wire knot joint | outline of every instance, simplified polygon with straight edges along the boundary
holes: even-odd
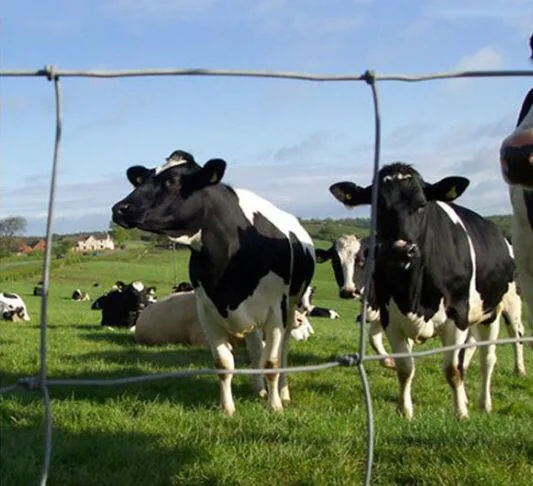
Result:
[[[359,365],[361,361],[360,359],[360,355],[357,353],[353,353],[355,354],[341,355],[337,357],[337,362],[342,366],[346,366],[346,367]]]
[[[362,77],[363,81],[364,79],[366,83],[370,85],[374,85],[376,80],[376,76],[374,71],[372,70],[366,70]]]

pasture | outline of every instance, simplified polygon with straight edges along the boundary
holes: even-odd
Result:
[[[227,418],[220,413],[218,379],[215,375],[109,387],[50,386],[53,423],[53,447],[49,485],[265,485],[350,485],[363,483],[366,454],[366,411],[358,369],[337,367],[326,371],[290,374],[292,402],[281,415],[267,412],[262,401],[253,394],[247,375],[234,377],[235,417]],[[452,416],[449,390],[441,372],[441,355],[418,359],[413,391],[415,418],[409,423],[396,413],[397,382],[395,373],[374,361],[366,364],[373,400],[376,437],[372,485],[528,485],[533,477],[533,349],[525,348],[527,378],[514,377],[511,346],[500,346],[493,384],[494,412],[488,416],[475,410],[479,390],[479,370],[477,354],[466,378],[471,419],[458,423]],[[79,259],[53,268],[48,307],[48,378],[106,379],[179,370],[213,368],[209,350],[175,345],[152,347],[137,345],[128,330],[110,330],[99,326],[100,312],[90,310],[91,302],[70,301],[73,288],[87,290],[93,301],[117,280],[141,279],[147,285],[156,285],[158,297],[166,295],[175,281],[171,251],[140,251],[133,254]],[[43,402],[39,391],[18,390],[0,396],[0,482],[6,486],[36,484],[40,475],[43,451]],[[311,319],[316,333],[306,342],[292,342],[289,365],[307,365],[331,362],[336,355],[357,352],[360,329],[354,321],[357,303],[339,300],[330,266],[318,264],[313,283],[318,289],[313,303],[338,310],[340,320]],[[30,294],[40,277],[23,274],[2,281],[0,290],[18,292],[25,300],[32,320],[28,323],[0,322],[0,374],[2,387],[15,383],[18,378],[39,374],[39,298]],[[187,279],[188,251],[178,251],[177,256],[178,281]],[[244,347],[237,350],[237,366],[246,366]],[[439,344],[434,341],[414,347],[418,350]]]

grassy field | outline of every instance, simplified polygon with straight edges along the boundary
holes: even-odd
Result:
[[[292,402],[281,415],[267,412],[262,401],[254,396],[247,376],[234,377],[237,414],[228,420],[219,410],[218,379],[214,376],[167,380],[113,387],[52,386],[53,448],[49,485],[298,485],[355,485],[363,482],[366,453],[366,412],[359,374],[355,368],[334,368],[326,371],[291,374]],[[533,351],[526,348],[527,378],[514,377],[511,347],[501,346],[493,382],[494,413],[486,416],[475,409],[479,388],[479,369],[476,357],[467,377],[471,419],[460,423],[452,417],[450,394],[440,369],[441,356],[418,359],[413,392],[415,419],[409,423],[395,413],[397,386],[395,374],[372,361],[366,366],[373,397],[376,437],[372,485],[527,485],[533,482]],[[186,369],[212,368],[211,354],[207,350],[176,345],[157,347],[138,346],[129,332],[99,327],[100,312],[90,310],[90,303],[69,300],[74,287],[89,291],[93,300],[117,280],[141,279],[148,285],[157,285],[160,298],[168,292],[174,282],[172,252],[138,252],[134,254],[80,259],[52,270],[48,316],[48,377],[105,379]],[[38,484],[43,454],[43,405],[39,391],[18,390],[0,396],[0,485],[11,486]],[[315,333],[308,342],[292,343],[289,361],[292,366],[328,363],[334,356],[357,351],[359,329],[354,323],[355,303],[338,300],[330,266],[319,265],[316,272],[317,304],[336,309],[342,316],[337,320],[313,319]],[[39,320],[40,298],[30,295],[40,275],[3,280],[2,289],[20,293],[27,302],[32,320],[28,323],[0,322],[0,387],[11,385],[19,378],[39,374]],[[188,252],[177,252],[178,280],[187,279]],[[245,353],[239,348],[236,363],[246,366]],[[436,341],[417,348],[437,345]]]

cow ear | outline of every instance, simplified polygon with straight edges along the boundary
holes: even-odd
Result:
[[[218,184],[223,177],[226,167],[226,162],[222,159],[211,159],[199,170],[190,174],[183,176],[182,181],[182,196],[187,197],[194,192],[202,189],[208,186]]]
[[[317,248],[315,251],[316,262],[319,263],[323,263],[331,259],[332,253],[332,248],[331,248],[327,250]]]
[[[425,196],[428,201],[433,201],[437,200],[445,202],[449,202],[453,201],[463,194],[469,184],[469,180],[466,178],[458,176],[451,177],[447,177],[434,184],[426,184],[424,187],[424,192]]]
[[[204,177],[207,185],[213,185],[219,183],[222,179],[225,172],[226,166],[226,162],[222,159],[211,159],[202,167],[202,172],[204,172]]]
[[[154,171],[153,169],[149,169],[143,166],[133,166],[127,169],[127,177],[129,181],[134,187],[138,187],[140,185],[152,175]]]
[[[331,185],[329,189],[333,196],[347,207],[350,207],[367,204],[371,204],[371,198],[372,186],[370,186],[363,188],[351,182],[339,182]]]

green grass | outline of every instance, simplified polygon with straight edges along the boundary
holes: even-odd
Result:
[[[281,415],[265,411],[264,402],[254,396],[247,376],[235,376],[234,385],[237,413],[229,420],[219,410],[218,380],[215,375],[109,387],[50,386],[53,422],[53,448],[49,485],[336,485],[362,484],[366,457],[366,411],[358,371],[354,368],[334,368],[326,371],[291,374],[292,402]],[[450,393],[440,370],[441,355],[418,359],[413,391],[416,418],[409,423],[396,414],[396,375],[371,361],[366,367],[372,391],[376,432],[373,485],[530,485],[533,477],[533,351],[526,349],[527,378],[514,377],[511,347],[501,346],[493,384],[494,412],[489,416],[475,410],[479,388],[479,366],[475,357],[467,378],[471,419],[459,423],[452,417]],[[172,253],[164,251],[84,259],[53,269],[49,295],[47,344],[49,378],[84,378],[103,379],[188,369],[212,368],[210,351],[176,345],[153,347],[135,345],[132,335],[126,330],[111,331],[98,325],[101,313],[90,310],[90,302],[74,302],[69,299],[73,288],[88,290],[93,299],[118,280],[142,279],[149,285],[157,285],[159,297],[169,291],[174,279]],[[36,484],[40,476],[43,453],[43,405],[39,391],[18,390],[0,396],[0,484],[10,486]],[[308,365],[329,362],[333,356],[358,351],[358,328],[354,323],[355,303],[339,300],[329,265],[319,265],[316,272],[317,304],[334,308],[342,315],[340,320],[313,319],[315,333],[308,342],[292,344],[289,360],[291,365]],[[36,375],[39,370],[39,326],[40,298],[30,295],[39,276],[5,282],[2,289],[20,293],[26,300],[32,320],[28,323],[0,322],[0,386],[8,386],[21,377]],[[178,280],[187,279],[187,252],[177,252]],[[246,366],[244,349],[237,349],[237,363]],[[436,342],[417,347],[437,346]]]

